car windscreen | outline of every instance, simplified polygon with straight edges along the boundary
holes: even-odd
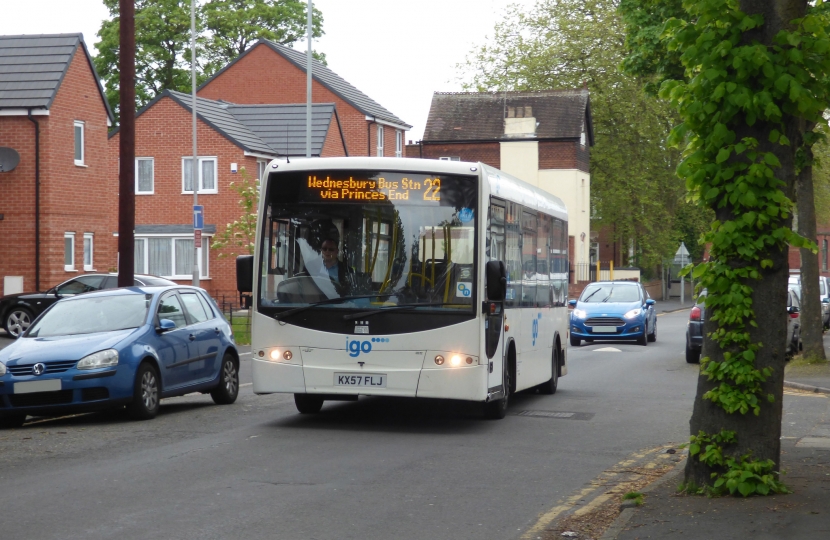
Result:
[[[587,286],[583,292],[579,300],[580,302],[591,303],[628,302],[635,302],[640,299],[638,287],[633,285],[627,285],[609,284],[592,284]]]
[[[261,238],[262,266],[260,270],[259,309],[312,307],[332,311],[401,308],[447,312],[472,312],[476,281],[474,271],[477,176],[470,176],[384,171],[331,170],[271,174]]]
[[[128,295],[81,297],[59,301],[31,326],[25,336],[29,338],[85,334],[112,331],[139,327],[145,323],[152,295],[126,294]]]

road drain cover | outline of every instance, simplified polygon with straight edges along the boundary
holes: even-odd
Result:
[[[524,410],[515,414],[518,416],[548,418],[557,418],[579,420],[589,420],[594,416],[593,413],[563,412],[536,410]]]

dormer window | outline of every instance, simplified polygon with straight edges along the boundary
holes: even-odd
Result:
[[[582,147],[586,146],[587,137],[586,135],[585,124],[583,121],[580,139],[580,143]]]

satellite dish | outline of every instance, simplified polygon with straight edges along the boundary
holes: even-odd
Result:
[[[6,172],[10,172],[16,168],[20,160],[20,157],[17,151],[8,147],[0,147],[0,173]]]

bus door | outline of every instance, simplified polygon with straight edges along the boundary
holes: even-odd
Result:
[[[488,312],[484,314],[485,334],[485,351],[489,365],[488,388],[494,388],[502,385],[502,379],[504,355],[504,301],[485,303]],[[503,202],[493,198],[489,211],[487,233],[486,261],[505,261],[505,207]]]

